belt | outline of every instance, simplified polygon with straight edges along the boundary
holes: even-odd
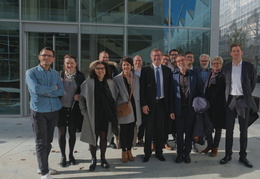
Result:
[[[242,95],[229,95],[232,97],[238,99],[243,99],[245,97]]]
[[[157,102],[164,100],[164,98],[159,98],[161,99],[156,99],[156,103]]]

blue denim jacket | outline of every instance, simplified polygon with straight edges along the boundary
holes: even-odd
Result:
[[[31,98],[30,103],[30,108],[34,111],[43,113],[48,112],[52,112],[60,110],[62,106],[59,97],[64,95],[64,91],[63,82],[62,84],[61,78],[58,72],[52,69],[46,70],[39,65],[26,71],[26,81]],[[55,86],[59,86],[57,91]]]

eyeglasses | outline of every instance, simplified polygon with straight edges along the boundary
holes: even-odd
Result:
[[[105,70],[105,67],[96,67],[95,70]]]
[[[193,58],[193,56],[186,56],[186,58]]]
[[[201,60],[200,62],[201,62],[205,63],[210,61],[205,60]]]
[[[39,55],[41,56],[45,58],[45,57],[52,58],[55,56],[45,54],[41,54],[43,55]]]
[[[177,54],[170,54],[170,56],[177,56]]]
[[[212,65],[220,65],[220,63],[212,63]]]

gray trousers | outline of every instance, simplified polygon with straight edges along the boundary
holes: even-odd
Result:
[[[46,175],[49,171],[48,161],[48,157],[52,146],[51,145],[53,138],[54,130],[58,120],[59,111],[44,113],[34,112],[36,111],[31,110],[31,117],[32,127],[35,139],[36,147],[36,153],[38,162],[38,166],[41,171],[41,175]]]

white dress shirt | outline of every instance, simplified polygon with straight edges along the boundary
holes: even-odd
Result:
[[[231,82],[231,88],[230,95],[236,96],[239,95],[237,96],[243,95],[242,84],[241,80],[242,68],[242,60],[241,60],[238,65],[235,65],[232,61],[232,65]]]

